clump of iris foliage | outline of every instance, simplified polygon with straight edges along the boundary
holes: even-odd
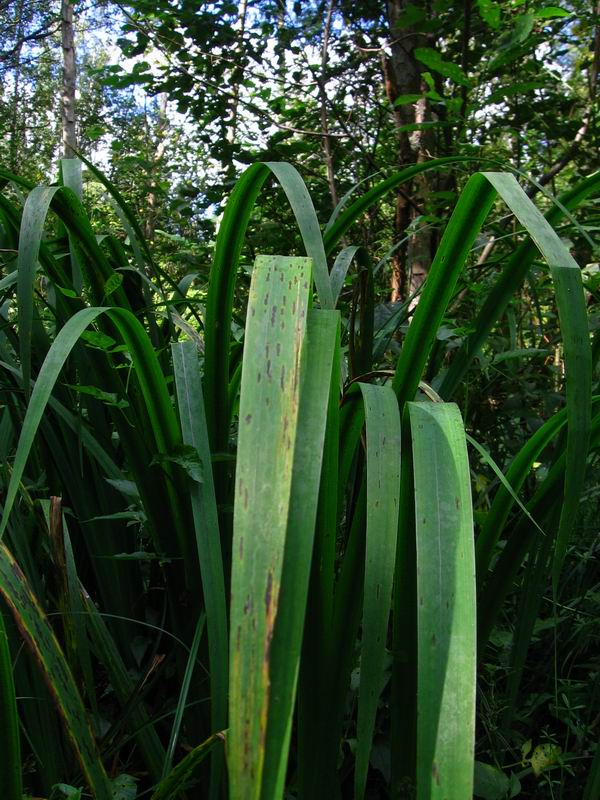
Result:
[[[354,221],[417,172],[445,167],[456,158],[433,161],[403,170],[339,209],[322,229],[300,175],[289,163],[254,164],[242,174],[227,203],[216,242],[204,303],[189,295],[190,277],[177,283],[157,265],[133,215],[117,191],[90,163],[87,170],[110,194],[124,229],[111,232],[93,230],[81,200],[79,160],[63,161],[60,185],[35,187],[2,170],[0,199],[2,322],[0,330],[2,501],[0,560],[0,695],[1,797],[20,800],[24,793],[59,797],[82,788],[99,799],[134,797],[264,800],[356,797],[497,798],[557,790],[570,797],[597,798],[600,756],[594,755],[592,718],[600,706],[597,692],[589,698],[589,718],[575,710],[569,682],[581,688],[598,665],[582,646],[563,643],[556,629],[565,600],[594,589],[586,570],[574,573],[572,541],[588,463],[600,446],[600,407],[592,392],[593,363],[600,349],[590,338],[582,272],[552,226],[575,222],[570,212],[600,190],[600,175],[590,176],[549,205],[545,218],[510,173],[477,172],[467,181],[450,219],[413,315],[403,305],[378,324],[370,253],[350,245]],[[463,386],[486,367],[486,345],[534,265],[544,278],[554,313],[544,335],[562,348],[565,375],[556,379],[560,402],[504,464],[497,465],[470,419]],[[477,302],[472,323],[450,339],[446,336],[448,311],[464,293],[473,244],[498,203],[516,217],[516,233]],[[305,253],[258,256],[249,274],[238,269],[253,208],[273,175],[294,214]],[[545,707],[569,704],[572,727],[561,741],[541,727],[531,734],[520,688],[544,627],[553,643],[542,671],[555,682]],[[470,473],[488,470],[486,505],[476,500],[475,527]],[[505,353],[508,368],[543,351]],[[242,341],[231,336],[234,314],[245,326]],[[545,625],[539,611],[549,592],[553,603]]]

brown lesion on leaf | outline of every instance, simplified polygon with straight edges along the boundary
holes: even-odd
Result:
[[[441,786],[441,782],[439,770],[437,763],[434,761],[432,764],[432,775],[435,781],[437,786]]]

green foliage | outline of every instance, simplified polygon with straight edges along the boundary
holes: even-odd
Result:
[[[466,183],[446,227],[416,308],[376,322],[380,308],[368,250],[349,245],[329,268],[337,247],[360,217],[406,181],[451,163],[442,159],[398,172],[340,209],[323,233],[305,185],[290,164],[252,164],[231,193],[215,244],[205,314],[157,261],[134,214],[110,181],[94,172],[112,198],[126,231],[98,238],[79,198],[65,186],[34,188],[5,171],[0,217],[4,241],[2,287],[0,448],[4,457],[0,593],[13,621],[0,643],[0,709],[6,746],[12,750],[9,792],[20,793],[19,781],[38,795],[86,785],[98,798],[147,792],[166,800],[189,790],[195,797],[270,800],[340,796],[509,797],[520,787],[532,797],[559,776],[567,796],[578,797],[596,782],[597,756],[588,780],[578,764],[592,762],[592,724],[599,698],[580,708],[587,677],[562,670],[562,658],[583,671],[591,655],[594,610],[593,541],[580,533],[579,508],[590,491],[584,470],[597,468],[600,412],[591,391],[593,359],[582,273],[551,225],[566,211],[556,200],[544,218],[510,173],[476,172]],[[306,255],[259,255],[247,272],[253,213],[260,214],[270,173],[283,187]],[[530,391],[514,442],[499,434],[480,409],[503,402],[503,391]],[[549,688],[548,661],[536,668],[538,649],[548,647],[552,623],[564,625],[575,607],[591,609],[577,617],[572,638],[559,641]],[[514,265],[540,277],[536,304],[516,316]],[[471,251],[485,223],[500,236],[498,261],[478,271]],[[503,239],[494,204],[500,197],[522,226]],[[594,176],[570,190],[567,209],[598,193]],[[63,496],[64,521],[43,513],[52,496]],[[23,737],[16,735],[15,696],[45,698],[33,706],[18,702]],[[482,685],[481,738],[475,739],[477,674]],[[465,428],[486,448],[474,453],[469,466]],[[558,347],[560,371],[541,360]],[[22,640],[25,644],[11,686],[11,664]],[[553,407],[539,397],[550,385],[557,396]],[[546,696],[530,682],[543,678]],[[490,375],[504,378],[490,391]]]

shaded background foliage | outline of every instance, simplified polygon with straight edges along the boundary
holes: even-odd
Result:
[[[290,161],[300,168],[322,223],[342,200],[345,207],[403,166],[445,156],[465,156],[465,161],[424,173],[381,197],[360,216],[345,243],[365,245],[373,259],[375,328],[391,319],[389,334],[375,340],[375,367],[394,370],[410,318],[405,303],[426,276],[449,214],[469,176],[479,168],[513,169],[544,211],[553,206],[540,187],[557,196],[598,170],[597,84],[600,55],[599,10],[596,2],[470,2],[267,2],[149,2],[74,4],[78,71],[77,124],[79,150],[102,169],[134,212],[163,280],[193,282],[190,305],[179,309],[194,328],[203,310],[216,233],[226,199],[243,167],[256,161]],[[556,606],[548,586],[541,585],[531,645],[519,693],[512,694],[516,627],[534,568],[533,558],[518,572],[480,664],[477,758],[523,775],[522,796],[581,797],[597,729],[598,697],[597,458],[594,454]],[[455,394],[469,432],[486,446],[502,470],[551,415],[565,405],[564,360],[556,302],[545,265],[535,259],[523,286],[511,300]],[[38,183],[54,176],[59,147],[61,90],[60,3],[15,0],[3,4],[0,25],[0,160],[11,171]],[[167,616],[162,567],[150,548],[143,500],[133,487],[107,485],[101,498],[110,510],[128,515],[110,523],[122,552],[150,552],[143,564],[118,563],[120,596],[103,585],[101,559],[120,550],[101,551],[109,525],[100,522],[93,553],[81,546],[86,527],[77,532],[77,568],[84,585],[98,585],[93,597],[114,613],[132,609],[145,623],[163,627]],[[424,378],[438,390],[453,359],[474,329],[483,303],[524,234],[498,203],[479,236],[435,340]],[[151,698],[155,715],[173,706],[182,672],[180,655],[152,667],[162,644],[138,630],[131,649],[131,626],[112,621],[110,629],[140,694]],[[279,188],[264,195],[251,220],[241,260],[249,272],[257,253],[303,253],[302,238]],[[583,270],[594,352],[598,356],[598,197],[589,197],[557,229]],[[130,263],[132,241],[108,192],[84,169],[84,201],[96,233],[118,230],[111,255],[113,267]],[[107,728],[104,753],[119,753],[119,769],[136,768],[136,752],[120,744],[123,726],[110,678],[101,674],[98,688],[110,698],[96,725]],[[372,796],[388,796],[390,692],[385,688],[379,710],[370,776]],[[107,435],[113,428],[83,389],[93,384],[93,368],[79,366],[59,395]],[[470,453],[476,521],[482,527],[500,481],[489,464],[474,451]],[[49,467],[53,433],[51,429],[26,487],[33,497],[61,491],[66,477]],[[570,755],[560,773],[548,772],[537,784],[520,762],[539,744],[556,745]],[[367,300],[367,290],[349,277],[342,290],[344,356],[362,339],[349,333]],[[564,444],[562,434],[539,455],[524,488],[529,499],[541,485]],[[241,341],[250,278],[242,269],[236,290],[233,324],[234,340]],[[21,515],[37,558],[53,563],[36,528],[39,512],[26,505]],[[70,758],[58,750],[31,783],[46,790]],[[64,227],[50,220],[45,238],[59,264],[67,252]],[[5,225],[2,244],[3,278],[15,268],[16,239]],[[343,742],[343,776],[349,774],[356,733],[350,724]],[[196,724],[187,718],[184,743],[196,746],[198,730],[209,729],[207,715]],[[138,313],[145,308],[137,280],[123,281]],[[83,495],[77,517],[99,515],[94,497]],[[42,325],[37,327],[36,373],[48,345]],[[61,597],[53,576],[41,579],[35,591]],[[137,402],[102,383],[110,403]],[[55,324],[50,302],[38,306],[47,331]],[[33,694],[44,691],[33,670],[22,679]],[[28,187],[16,184],[7,189],[11,202],[20,202]],[[167,360],[165,339],[154,337],[163,365]],[[5,321],[12,331],[15,308],[5,304]],[[166,567],[167,582],[179,579],[177,564]],[[516,508],[507,529],[522,531]],[[5,423],[5,456],[9,458],[10,431]],[[194,632],[183,624],[182,637],[190,644]],[[84,472],[90,480],[97,468],[86,462]],[[148,327],[167,325],[149,314]],[[232,368],[241,349],[233,343]],[[71,449],[73,434],[60,431]]]

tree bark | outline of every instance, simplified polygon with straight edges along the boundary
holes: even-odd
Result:
[[[335,0],[329,0],[323,32],[321,52],[321,73],[319,81],[320,114],[321,128],[323,135],[322,148],[327,174],[329,190],[334,209],[338,203],[338,197],[333,166],[333,155],[331,138],[329,134],[326,87],[327,78],[328,48]]]
[[[158,183],[160,179],[160,172],[166,149],[169,124],[167,109],[168,97],[166,93],[162,93],[159,97],[158,104],[158,118],[154,130],[153,141],[149,135],[149,145],[154,151],[148,154],[148,159],[152,165],[149,177],[149,189],[147,197],[147,209],[144,233],[148,242],[153,242],[155,236],[156,222],[158,210],[157,203]]]
[[[409,26],[400,26],[399,22],[410,3],[405,0],[388,0],[388,17],[391,40],[389,58],[383,57],[382,62],[387,96],[394,109],[394,119],[398,136],[398,167],[425,160],[429,156],[432,144],[429,135],[423,130],[410,131],[404,130],[405,126],[428,121],[430,117],[429,103],[424,96],[415,102],[394,106],[395,101],[402,95],[423,95],[427,88],[423,83],[422,66],[413,53],[415,49],[427,45],[426,35]],[[421,230],[412,234],[406,244],[397,251],[392,261],[391,302],[397,302],[413,295],[424,281],[431,263],[431,236],[429,231]],[[426,197],[429,190],[429,178],[424,174],[397,195],[394,225],[394,235],[397,241],[405,236],[408,227],[417,215],[416,209]],[[406,196],[407,192],[414,202],[410,202]]]
[[[63,67],[61,101],[62,141],[64,158],[74,158],[77,146],[76,127],[76,62],[74,40],[73,6],[70,0],[61,0],[61,37],[63,57]]]

